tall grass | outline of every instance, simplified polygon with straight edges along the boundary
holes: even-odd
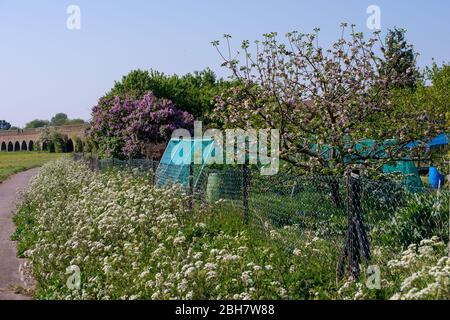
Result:
[[[0,152],[0,183],[7,179],[10,176],[16,173],[27,170],[33,168],[41,166],[49,161],[56,159],[62,156],[62,154],[49,153],[29,152]]]

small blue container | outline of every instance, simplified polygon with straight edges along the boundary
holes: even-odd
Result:
[[[444,175],[441,175],[438,171],[436,167],[430,167],[429,170],[429,184],[431,188],[442,188],[442,187],[444,183]]]

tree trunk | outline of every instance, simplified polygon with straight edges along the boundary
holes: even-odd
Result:
[[[331,199],[334,205],[338,208],[344,208],[344,206],[340,192],[339,182],[338,178],[332,178],[332,180],[330,183],[331,195]]]
[[[343,253],[338,262],[336,273],[336,278],[338,282],[344,275],[346,270],[345,266],[347,265],[347,270],[351,279],[355,279],[359,277],[360,273],[360,264],[363,257],[366,263],[370,260],[370,249],[368,240],[362,217],[361,196],[362,188],[360,179],[358,175],[352,172],[347,172],[347,185],[348,189],[347,198],[348,228],[347,226],[346,238]]]

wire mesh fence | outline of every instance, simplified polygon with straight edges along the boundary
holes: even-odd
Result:
[[[84,159],[94,171],[113,169],[130,170],[137,173],[144,172],[149,175],[151,183],[157,187],[175,183],[181,184],[185,191],[191,195],[190,207],[205,206],[224,212],[234,212],[242,215],[244,219],[252,228],[276,241],[280,241],[287,250],[292,250],[316,238],[324,240],[337,261],[337,276],[341,278],[345,272],[357,278],[361,262],[370,260],[371,248],[380,243],[405,246],[415,241],[437,235],[447,242],[449,237],[449,206],[450,192],[423,189],[419,192],[411,192],[404,180],[398,179],[374,180],[363,178],[353,172],[343,176],[299,176],[283,173],[271,176],[262,176],[256,169],[245,165],[220,169],[191,165],[160,164],[152,160],[136,160],[100,159],[90,156],[74,155],[75,160]]]

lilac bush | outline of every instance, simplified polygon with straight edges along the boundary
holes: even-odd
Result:
[[[144,147],[148,145],[167,142],[174,130],[180,128],[191,129],[193,126],[194,118],[190,113],[178,110],[170,100],[163,99],[159,99],[151,92],[149,92],[140,99],[135,100],[130,98],[110,97],[104,97],[100,99],[98,105],[93,107],[91,124],[88,131],[88,135],[98,147],[99,155],[109,157],[137,157],[142,155]]]

